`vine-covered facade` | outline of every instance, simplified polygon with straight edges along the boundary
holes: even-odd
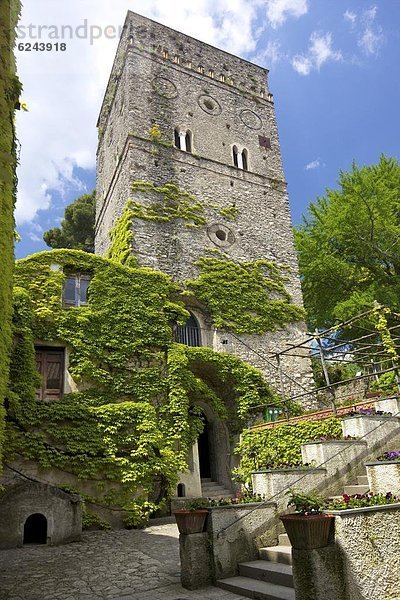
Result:
[[[174,495],[181,476],[188,468],[187,459],[204,425],[202,415],[204,411],[213,416],[226,434],[227,447],[232,453],[239,434],[252,414],[251,408],[276,401],[276,397],[257,370],[229,354],[216,353],[210,348],[185,346],[174,341],[174,327],[188,318],[179,289],[167,275],[146,268],[128,267],[113,261],[79,251],[57,250],[41,253],[17,262],[14,293],[14,342],[8,403],[6,463],[24,474],[80,493],[85,501],[85,524],[115,524],[138,525],[169,497]],[[75,280],[75,303],[70,299],[70,282]],[[83,276],[90,282],[84,294],[80,285]],[[41,371],[41,365],[47,358],[47,370]]]

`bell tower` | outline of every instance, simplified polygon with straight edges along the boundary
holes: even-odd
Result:
[[[273,99],[267,84],[267,70],[132,12],[128,12],[98,121],[99,137],[97,162],[96,252],[105,255],[110,245],[109,234],[130,198],[134,203],[135,217],[133,225],[132,251],[140,266],[147,266],[169,274],[176,281],[184,282],[199,275],[198,259],[210,252],[236,262],[263,260],[273,261],[288,267],[286,288],[295,304],[303,305],[294,245],[286,183],[284,179]],[[217,350],[231,352],[264,370],[270,379],[277,380],[276,370],[269,371],[261,356],[269,358],[289,340],[299,340],[304,335],[305,324],[298,321],[283,329],[259,335],[220,335],[200,303],[189,307],[201,325],[203,343]],[[300,385],[309,386],[311,373],[307,360],[286,359],[285,368]]]

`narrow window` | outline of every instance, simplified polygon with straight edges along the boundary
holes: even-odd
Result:
[[[214,71],[210,69],[208,73],[209,77],[214,78]]]
[[[185,497],[186,495],[185,485],[183,483],[179,483],[177,487],[177,496],[180,497]]]
[[[179,131],[180,130],[176,129],[174,131],[174,139],[175,147],[176,147],[180,149],[181,147],[180,142],[180,138]]]
[[[233,146],[233,163],[235,167],[238,167],[238,150],[236,146]]]
[[[204,67],[201,65],[198,66],[198,71],[200,74],[204,74]]]
[[[248,153],[247,149],[244,149],[242,152],[242,160],[243,170],[247,171],[248,169]]]
[[[175,54],[174,61],[176,64],[180,64],[180,57],[176,55]]]
[[[41,378],[41,385],[36,391],[36,398],[40,400],[53,399],[58,399],[62,397],[63,391],[64,359],[64,349],[50,349],[38,347],[35,349],[36,357],[36,365],[38,373]]]
[[[225,75],[223,74],[220,75],[220,80],[221,82],[225,82],[226,80]]]
[[[163,50],[163,57],[164,59],[168,59],[169,57],[169,52],[167,50]]]
[[[90,276],[77,274],[67,276],[64,286],[63,299],[63,303],[64,307],[76,306],[77,307],[82,306],[87,304],[88,289],[90,282]]]
[[[185,136],[186,151],[188,152],[192,152],[192,136],[190,131],[187,131],[187,132]]]

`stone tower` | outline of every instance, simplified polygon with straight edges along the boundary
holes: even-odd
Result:
[[[96,252],[105,255],[110,245],[109,234],[130,197],[145,206],[157,200],[158,190],[167,184],[173,184],[203,206],[206,222],[195,227],[180,218],[162,220],[136,219],[133,226],[134,237],[132,250],[141,265],[160,270],[180,281],[197,278],[198,273],[197,260],[211,249],[222,252],[233,261],[271,260],[289,267],[287,289],[295,304],[302,305],[302,300],[286,185],[284,178],[272,95],[267,87],[267,70],[134,13],[128,12],[98,121]],[[285,342],[298,340],[304,335],[305,325],[300,321],[276,332],[259,335],[234,335],[216,330],[203,305],[192,299],[189,308],[200,326],[201,344],[235,354],[264,371],[270,380],[279,380],[274,352],[285,347]],[[301,392],[300,386],[310,384],[310,368],[307,359],[287,358],[283,360],[286,382],[296,379],[295,393]]]

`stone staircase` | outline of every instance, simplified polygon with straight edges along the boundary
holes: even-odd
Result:
[[[202,478],[201,480],[202,496],[205,498],[217,499],[222,498],[230,498],[234,496],[231,490],[229,490],[217,482],[214,481],[210,478]]]
[[[352,495],[359,494],[364,494],[368,492],[369,488],[368,479],[366,475],[362,475],[357,477],[357,484],[348,485],[344,486],[344,494]]]
[[[239,575],[220,580],[216,582],[217,586],[223,589],[240,595],[258,600],[295,600],[295,593],[293,584],[291,547],[286,534],[279,535],[279,542],[277,546],[267,547],[260,549],[260,559],[255,561],[239,563]]]

